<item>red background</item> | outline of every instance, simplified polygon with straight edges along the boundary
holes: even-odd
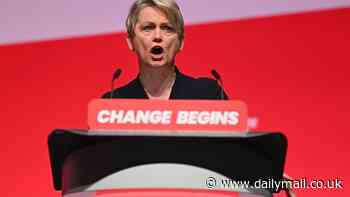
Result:
[[[323,179],[336,178],[342,179],[346,188],[349,177],[349,171],[347,167],[349,160],[348,151],[349,125],[350,95],[348,78],[350,62],[349,52],[350,40],[350,9],[339,9],[331,11],[314,12],[301,14],[190,26],[186,27],[185,48],[177,58],[177,65],[183,72],[196,76],[210,76],[210,70],[215,67],[221,74],[224,80],[226,90],[232,99],[244,100],[248,104],[249,114],[259,118],[259,130],[274,131],[281,131],[288,136],[289,144],[286,167],[286,172],[295,178]],[[116,34],[15,45],[0,46],[0,52],[2,103],[1,123],[2,135],[0,139],[1,157],[1,196],[60,196],[59,192],[54,192],[48,156],[47,136],[55,128],[86,128],[87,103],[93,98],[99,97],[108,89],[112,73],[116,67],[122,68],[123,73],[117,85],[123,85],[137,74],[136,58],[127,48],[125,41],[125,34]],[[298,190],[299,196],[348,196],[350,192],[346,189],[340,190],[312,190]]]

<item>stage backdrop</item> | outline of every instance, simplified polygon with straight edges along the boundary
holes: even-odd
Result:
[[[348,184],[350,171],[348,167],[349,159],[348,152],[350,97],[349,85],[350,7],[350,0],[300,2],[292,1],[258,1],[251,0],[186,1],[180,1],[186,20],[185,48],[178,56],[176,63],[181,71],[196,76],[210,76],[210,69],[215,68],[222,76],[226,90],[231,98],[243,100],[248,104],[250,116],[255,118],[255,130],[272,131],[280,131],[287,135],[289,143],[286,165],[286,172],[294,178],[321,179],[337,179],[343,181],[344,189],[297,189],[298,196],[349,196]],[[54,192],[48,155],[47,137],[54,128],[86,128],[87,103],[92,99],[100,97],[109,87],[112,74],[117,67],[124,71],[115,86],[123,85],[136,76],[138,69],[134,54],[128,50],[125,41],[126,35],[123,31],[123,22],[131,2],[126,0],[94,2],[78,1],[66,1],[49,2],[37,0],[25,1],[14,0],[0,2],[0,26],[1,104],[1,125],[0,152],[1,195],[14,197],[31,196],[60,196],[60,192]]]

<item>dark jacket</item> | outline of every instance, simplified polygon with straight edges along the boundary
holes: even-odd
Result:
[[[197,79],[183,74],[176,68],[176,78],[169,99],[206,99],[210,100],[217,99],[223,99],[228,100],[227,94],[223,92],[223,96],[222,97],[222,89],[215,80],[207,78],[199,78]],[[126,85],[122,87],[118,88],[113,91],[113,98],[126,98],[149,99],[141,83],[138,75],[137,77]],[[103,94],[102,98],[107,98],[107,99],[111,97],[110,92],[106,92],[108,93]]]

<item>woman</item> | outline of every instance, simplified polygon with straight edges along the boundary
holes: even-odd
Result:
[[[201,78],[197,79],[183,74],[175,67],[175,58],[177,53],[181,51],[184,45],[184,20],[178,5],[172,0],[137,0],[132,6],[126,21],[126,26],[128,35],[127,42],[129,49],[137,55],[140,72],[137,77],[126,85],[113,91],[112,98],[121,98],[168,99],[223,99],[227,100],[228,98],[216,81],[208,78]],[[111,91],[103,94],[103,98],[111,98]],[[288,190],[286,195],[294,197],[295,195],[292,191]]]
[[[183,74],[175,67],[175,58],[177,53],[181,51],[184,45],[184,21],[180,9],[174,0],[137,0],[131,7],[126,23],[127,31],[128,35],[127,42],[129,49],[135,53],[138,59],[139,71],[138,77],[126,85],[113,91],[112,98],[138,98],[161,99],[165,100],[170,99],[227,99],[226,94],[222,94],[221,88],[216,81],[208,78],[201,78],[197,79]],[[111,92],[103,94],[103,98],[111,98]]]

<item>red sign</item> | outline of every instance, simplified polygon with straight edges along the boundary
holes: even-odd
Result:
[[[216,131],[220,132],[225,131],[233,131],[238,132],[247,131],[247,108],[244,102],[238,101],[197,100],[158,100],[126,99],[96,99],[89,102],[88,117],[88,124],[91,130],[115,131],[120,130],[140,131],[144,130],[151,131],[165,130],[170,131]]]

